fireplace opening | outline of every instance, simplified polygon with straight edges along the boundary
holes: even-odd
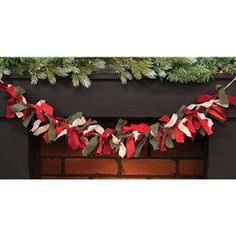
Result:
[[[189,141],[184,144],[179,144],[175,143],[175,147],[165,152],[153,151],[150,144],[146,145],[138,158],[127,159],[123,159],[116,155],[106,156],[94,153],[89,157],[83,157],[80,150],[72,150],[66,145],[65,141],[61,140],[51,144],[46,144],[41,141],[41,139],[30,136],[31,146],[30,154],[31,172],[31,176],[34,178],[49,179],[137,179],[192,179],[199,179],[206,178],[207,174],[207,155],[208,139],[199,135],[194,142]],[[114,127],[117,119],[97,119],[103,127]],[[136,123],[137,122],[143,121],[152,123],[152,121],[145,119],[139,119],[135,118]]]

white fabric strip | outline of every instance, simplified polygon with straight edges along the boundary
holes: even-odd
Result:
[[[134,140],[137,141],[140,134],[138,131],[134,131],[132,132],[134,136]]]
[[[126,154],[126,148],[123,142],[121,142],[120,143],[121,139],[119,139],[114,135],[112,133],[112,141],[115,145],[119,145],[119,150],[118,155],[122,158],[124,158]]]
[[[174,113],[171,118],[169,122],[164,125],[164,128],[169,128],[173,127],[176,123],[178,119],[178,115],[175,113]]]
[[[186,136],[191,137],[192,137],[191,133],[187,127],[187,126],[184,125],[184,123],[188,120],[185,118],[183,119],[179,122],[178,128],[182,131],[182,132],[186,134]]]
[[[22,118],[24,114],[23,112],[17,112],[15,113],[18,118]]]
[[[43,100],[41,100],[36,103],[36,104],[40,106],[47,101]]]
[[[94,130],[99,134],[100,134],[100,135],[104,133],[104,128],[102,126],[98,125],[91,125],[87,128],[88,129],[84,131],[83,134],[89,133],[90,132]]]
[[[213,123],[212,119],[206,117],[204,113],[197,113],[200,118],[200,119],[205,120],[207,120],[209,128],[210,127],[211,128],[212,127],[214,123]]]
[[[86,123],[86,119],[82,116],[82,117],[75,120],[73,122],[71,126],[71,127],[75,127],[84,125]]]
[[[49,129],[50,125],[48,124],[43,126],[42,126],[37,129],[33,134],[33,135],[37,136],[45,132]]]
[[[120,143],[121,139],[119,139],[114,135],[112,133],[112,142],[116,145],[118,145]]]
[[[65,129],[59,133],[56,138],[56,140],[61,137],[65,135],[67,135],[67,129]]]
[[[119,151],[118,155],[122,158],[124,158],[126,154],[126,148],[123,142],[120,143]]]
[[[39,127],[41,123],[41,121],[39,119],[35,121],[33,125],[33,129],[32,127],[31,132],[35,132]]]

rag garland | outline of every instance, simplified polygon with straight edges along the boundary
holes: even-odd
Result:
[[[231,105],[236,106],[236,96],[226,95],[225,90],[228,87],[236,80],[236,78],[226,86],[217,86],[216,92],[212,94],[198,94],[196,104],[184,105],[175,113],[170,116],[164,115],[155,123],[151,125],[146,123],[134,124],[129,124],[125,119],[119,119],[115,128],[104,128],[95,121],[89,118],[85,118],[80,111],[66,118],[54,115],[54,108],[43,99],[34,104],[29,103],[24,96],[25,91],[22,87],[0,82],[0,89],[5,92],[10,96],[6,104],[5,117],[9,119],[19,118],[26,128],[30,127],[30,131],[36,136],[41,136],[46,143],[54,142],[60,138],[65,137],[68,146],[73,149],[81,149],[84,156],[88,156],[93,152],[106,155],[117,154],[123,158],[127,158],[138,157],[143,147],[149,142],[154,150],[166,151],[166,150],[174,147],[174,141],[178,143],[184,143],[188,139],[193,141],[198,133],[202,135],[212,135],[214,131],[212,128],[214,123],[212,118],[224,123],[226,120],[225,110]]]

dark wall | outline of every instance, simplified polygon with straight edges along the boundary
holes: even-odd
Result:
[[[56,108],[56,115],[68,116],[78,111],[84,112],[85,116],[94,117],[145,117],[155,118],[165,114],[171,114],[175,111],[182,105],[194,102],[197,94],[202,93],[214,92],[216,83],[226,84],[227,80],[212,81],[207,84],[175,84],[167,82],[163,83],[157,80],[151,80],[133,81],[129,82],[127,86],[122,85],[120,81],[111,77],[111,79],[94,79],[91,89],[87,89],[81,86],[77,88],[73,87],[70,80],[62,79],[54,86],[45,81],[41,81],[38,86],[32,86],[29,79],[7,80],[10,82],[23,86],[27,92],[27,98],[32,102],[36,102],[41,99],[45,99]],[[4,104],[6,100],[6,95],[0,92],[0,103]],[[227,114],[231,117],[236,117],[236,108]],[[0,108],[0,116],[4,116],[4,111]],[[236,94],[236,87],[232,87],[234,88],[230,91]]]
[[[215,131],[214,135],[210,137],[209,142],[209,149],[208,170],[208,178],[215,178],[219,179],[224,178],[236,178],[236,132],[235,134],[236,128],[236,120],[232,119],[227,122],[222,124],[218,123],[215,124]]]
[[[29,178],[29,171],[28,150],[28,137],[27,130],[23,127],[19,121],[15,120],[11,120],[11,121],[0,119],[0,154],[1,152],[0,159],[0,178],[15,179]]]

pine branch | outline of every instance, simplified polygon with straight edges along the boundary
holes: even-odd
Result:
[[[87,88],[91,86],[90,75],[100,68],[113,67],[118,74],[122,83],[125,84],[129,81],[134,79],[139,80],[145,78],[167,80],[171,82],[186,83],[192,82],[197,83],[204,83],[214,78],[215,73],[223,72],[236,75],[236,58],[230,57],[190,58],[192,57],[167,57],[145,58],[82,58],[68,57],[64,58],[44,57],[17,57],[13,58],[0,58],[0,79],[10,74],[15,74],[21,76],[29,74],[31,77],[31,84],[37,84],[39,80],[47,80],[52,84],[56,83],[57,78],[64,77],[72,80],[73,86],[77,86],[81,85]]]

